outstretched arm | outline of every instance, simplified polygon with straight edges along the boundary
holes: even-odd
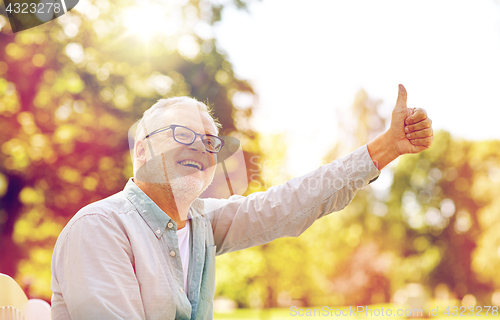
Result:
[[[204,199],[205,209],[213,230],[214,243],[217,247],[217,254],[221,254],[267,243],[277,238],[291,236],[297,237],[302,233],[318,219],[332,212],[341,210],[350,203],[357,192],[381,174],[374,165],[365,145],[359,148],[352,153],[323,166],[305,175],[292,179],[281,185],[271,187],[267,191],[253,193],[246,197],[235,195],[227,199]]]
[[[388,131],[367,145],[359,148],[350,154],[321,167],[305,175],[291,180],[282,185],[272,187],[265,192],[253,193],[247,197],[233,196],[227,200],[219,199],[204,199],[205,206],[213,231],[214,243],[217,247],[217,254],[221,254],[263,244],[280,237],[297,236],[302,233],[318,219],[334,211],[339,211],[349,204],[357,192],[378,177],[381,169],[402,154],[419,152],[428,148],[433,141],[431,122],[423,109],[411,109],[406,107],[406,89],[400,84],[398,99],[392,115],[391,125]],[[410,135],[405,134],[406,127]]]

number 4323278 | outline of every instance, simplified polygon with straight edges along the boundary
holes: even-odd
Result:
[[[48,3],[13,3],[15,4],[9,3],[6,9],[7,12],[12,13],[48,13],[52,12],[56,13],[60,13],[62,9],[60,3]]]
[[[485,307],[479,306],[474,307],[472,306],[468,307],[462,306],[460,308],[457,306],[453,306],[455,307],[451,307],[451,311],[450,312],[450,307],[447,307],[443,313],[449,316],[483,316],[482,312],[486,311],[485,317],[486,316],[490,313],[491,310],[491,315],[496,316],[498,315],[498,307],[496,306],[483,306]],[[483,311],[483,307],[485,310]]]

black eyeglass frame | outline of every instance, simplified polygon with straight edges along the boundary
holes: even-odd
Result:
[[[202,141],[206,151],[210,152],[211,153],[219,153],[224,145],[225,141],[219,137],[214,135],[208,134],[200,134],[195,132],[191,129],[184,126],[178,125],[173,124],[163,128],[158,129],[145,136],[143,140],[144,140],[150,137],[155,134],[165,131],[169,129],[172,129],[172,135],[175,141],[181,144],[185,145],[189,145],[193,144],[198,136],[200,137]],[[186,129],[194,133],[194,139],[189,143],[182,142],[177,140],[175,136],[175,128],[176,128],[179,127]],[[204,137],[212,137],[221,141],[220,149],[218,151],[214,151],[207,149],[207,147],[205,143]]]

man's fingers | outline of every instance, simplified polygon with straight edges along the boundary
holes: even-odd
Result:
[[[430,147],[434,139],[434,137],[432,136],[429,137],[417,139],[413,139],[409,142],[416,146],[419,146]]]
[[[406,134],[406,137],[411,140],[412,139],[422,138],[429,137],[433,135],[433,129],[431,128],[427,128],[422,130]]]
[[[416,123],[417,123],[427,118],[427,114],[426,110],[421,108],[417,108],[414,112],[412,116],[408,117],[405,121],[405,122],[406,125],[410,125]]]
[[[407,97],[407,93],[405,87],[401,84],[399,84],[398,91],[398,99],[397,97],[396,107],[402,108],[402,107],[406,108]]]
[[[431,128],[432,124],[432,120],[430,118],[426,118],[426,119],[417,123],[411,125],[407,125],[405,128],[405,133],[410,133],[424,129],[429,128]]]

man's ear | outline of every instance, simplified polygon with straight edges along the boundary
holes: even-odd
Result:
[[[145,144],[143,140],[138,140],[140,141],[136,141],[135,147],[134,149],[136,161],[138,161],[141,165],[145,163],[147,161],[146,156],[146,148]]]

